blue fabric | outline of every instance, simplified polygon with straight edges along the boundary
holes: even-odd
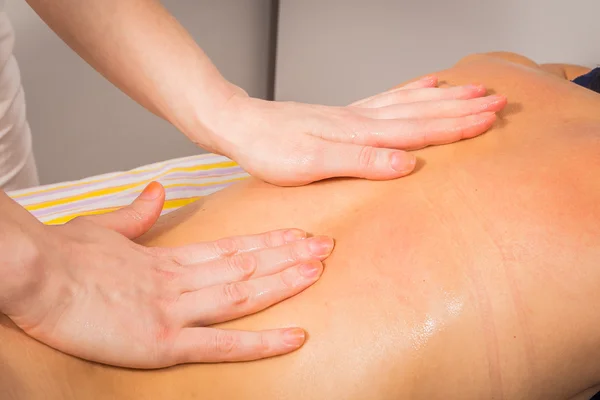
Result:
[[[581,86],[592,90],[596,92],[600,93],[600,68],[596,68],[585,74],[574,79],[572,82],[577,84]]]

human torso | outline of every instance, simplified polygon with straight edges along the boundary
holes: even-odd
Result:
[[[476,81],[507,95],[511,104],[496,128],[482,137],[454,145],[426,149],[417,153],[423,163],[413,176],[390,182],[347,180],[329,181],[300,188],[277,188],[251,179],[169,215],[143,241],[148,244],[171,245],[291,226],[335,237],[337,246],[320,281],[300,295],[260,314],[222,325],[240,329],[259,329],[291,325],[305,326],[311,337],[301,350],[289,356],[252,363],[184,366],[161,371],[130,371],[91,364],[56,353],[4,325],[0,331],[0,357],[7,359],[14,390],[35,390],[61,398],[109,398],[132,399],[164,398],[359,399],[400,399],[565,398],[592,385],[600,375],[595,316],[595,281],[600,275],[593,267],[600,263],[600,181],[595,177],[600,169],[600,96],[574,85],[512,65],[482,60],[441,73],[452,85]],[[0,378],[0,385],[10,384],[9,378]]]

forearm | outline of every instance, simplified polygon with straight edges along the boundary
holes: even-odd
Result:
[[[23,291],[24,287],[35,283],[33,279],[33,266],[37,264],[39,256],[34,238],[39,237],[44,226],[23,208],[7,196],[4,192],[0,189],[0,311],[5,312],[4,305],[8,299],[14,300],[14,296]]]
[[[228,83],[183,27],[156,0],[27,0],[30,5],[51,28],[74,50],[95,69],[132,98],[152,112],[170,122],[200,145],[212,151],[211,135],[212,121],[222,105],[230,98],[235,87]]]

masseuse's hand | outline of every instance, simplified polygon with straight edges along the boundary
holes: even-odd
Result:
[[[331,107],[284,102],[271,102],[250,98],[242,92],[235,93],[224,107],[220,121],[213,130],[219,132],[216,149],[236,161],[251,174],[278,185],[299,185],[331,177],[348,176],[380,180],[396,178],[409,174],[415,168],[415,158],[412,154],[395,149],[416,149],[431,145],[445,144],[476,136],[489,129],[495,120],[495,112],[505,107],[506,99],[502,96],[485,96],[485,89],[480,86],[437,88],[437,78],[427,77],[410,84],[355,103],[347,107]]]
[[[415,166],[415,157],[396,149],[413,149],[435,144],[448,143],[475,136],[487,130],[495,120],[494,113],[504,107],[505,99],[497,96],[483,97],[486,91],[481,87],[435,88],[437,80],[430,78],[381,94],[346,107],[331,107],[293,103],[273,102],[250,98],[240,89],[226,80],[190,35],[158,1],[132,0],[87,0],[84,8],[82,0],[26,0],[44,21],[84,59],[114,84],[149,110],[170,122],[201,147],[230,157],[253,175],[278,185],[299,185],[335,176],[349,176],[373,179],[392,179],[411,173]]]
[[[322,272],[321,260],[329,255],[333,246],[332,240],[325,237],[305,238],[304,232],[297,230],[282,230],[251,236],[235,237],[177,248],[150,248],[135,244],[130,240],[142,234],[152,226],[159,215],[164,201],[164,189],[158,184],[151,184],[132,205],[109,214],[79,218],[62,226],[44,227],[47,232],[36,239],[43,257],[33,270],[35,277],[17,293],[11,295],[12,301],[4,304],[1,310],[29,335],[63,352],[90,360],[113,365],[140,368],[157,368],[182,363],[251,360],[287,353],[300,347],[304,341],[304,330],[295,328],[250,332],[213,329],[206,326],[257,312],[300,292],[317,281]]]

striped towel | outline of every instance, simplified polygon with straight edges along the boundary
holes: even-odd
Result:
[[[137,168],[130,171],[105,174],[76,181],[60,183],[9,192],[8,195],[28,210],[41,221],[48,224],[62,224],[78,216],[98,214],[109,212],[131,203],[148,184],[153,181],[159,182],[166,188],[166,199],[163,214],[170,212],[199,198],[215,192],[237,181],[247,178],[248,174],[232,161],[224,157],[211,154],[204,154],[161,162]]]

